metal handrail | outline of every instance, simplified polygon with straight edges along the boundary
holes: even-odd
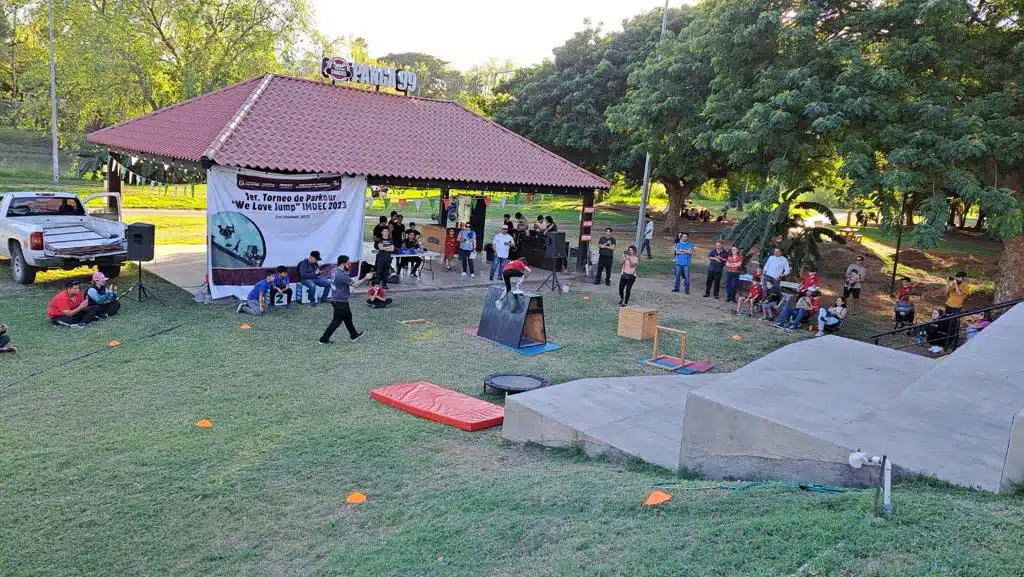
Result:
[[[902,327],[897,329],[876,334],[868,337],[876,346],[880,338],[885,336],[912,331],[919,328],[940,323],[945,323],[951,320],[962,318],[996,310],[1008,308],[1024,302],[1024,298],[1020,298],[991,305],[981,308],[962,312],[954,315],[944,316],[939,319]]]

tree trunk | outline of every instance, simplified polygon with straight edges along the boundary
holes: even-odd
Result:
[[[680,215],[686,201],[694,188],[693,183],[684,183],[674,180],[665,180],[661,183],[666,187],[666,192],[669,198],[669,203],[665,213],[665,222],[664,231],[673,235],[677,234]]]
[[[958,214],[958,201],[955,200],[949,204],[949,213],[947,223],[947,230],[956,226],[956,218]]]
[[[973,205],[973,203],[964,203],[961,211],[959,215],[959,221],[958,228],[962,230],[966,228],[966,220],[969,212]]]
[[[983,230],[984,226],[984,222],[986,217],[984,210],[979,210],[979,215],[976,223],[973,228],[975,231],[979,231]]]
[[[914,209],[916,202],[916,194],[912,194],[907,200],[903,217],[904,219],[904,225],[907,227],[914,227]]]
[[[1024,235],[1003,239],[1003,249],[998,266],[999,274],[996,284],[994,302],[1002,302],[1019,298],[1024,298]]]

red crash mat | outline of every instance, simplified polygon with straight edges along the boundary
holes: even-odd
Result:
[[[489,428],[503,423],[504,407],[423,381],[381,387],[370,391],[370,397],[380,402],[424,418],[468,431],[474,431]]]

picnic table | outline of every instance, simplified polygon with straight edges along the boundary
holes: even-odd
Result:
[[[842,236],[845,240],[855,242],[861,242],[863,238],[863,234],[858,233],[859,229],[855,228],[848,227],[844,227],[838,231]]]

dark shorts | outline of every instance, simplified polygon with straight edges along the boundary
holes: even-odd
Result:
[[[844,287],[843,296],[844,299],[848,299],[852,296],[853,299],[859,299],[860,294],[862,289],[858,288]]]

